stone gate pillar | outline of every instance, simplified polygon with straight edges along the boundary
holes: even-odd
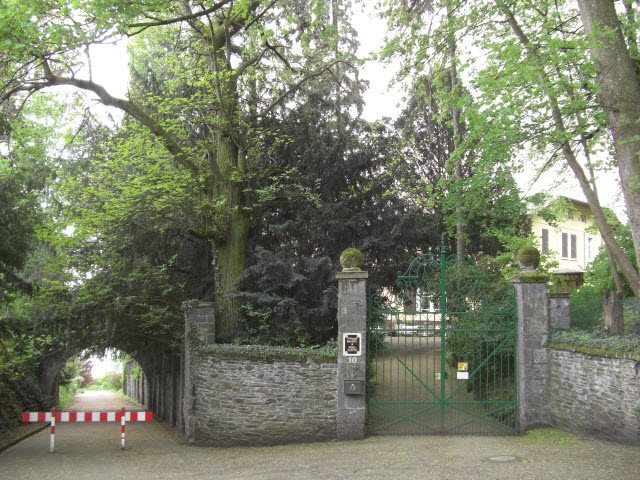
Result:
[[[517,257],[523,272],[512,279],[516,292],[518,322],[517,329],[517,367],[518,429],[521,433],[534,426],[549,425],[551,417],[549,382],[549,354],[548,347],[549,325],[549,305],[547,291],[548,276],[536,271],[541,255],[535,247],[529,246],[521,248]]]
[[[207,345],[215,343],[215,303],[190,301],[182,304],[185,314],[184,352],[182,361],[183,379],[182,420],[181,424],[185,438],[190,443],[195,443],[195,429],[194,408],[195,404],[194,389],[193,351],[194,347]]]
[[[338,282],[338,343],[339,347],[338,362],[337,436],[338,440],[352,440],[363,439],[365,435],[365,423],[366,401],[365,393],[366,377],[366,309],[367,305],[366,290],[366,280],[369,274],[361,270],[363,263],[363,255],[356,249],[351,248],[344,251],[340,259],[343,270],[336,275]]]

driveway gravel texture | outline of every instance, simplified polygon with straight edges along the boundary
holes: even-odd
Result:
[[[49,453],[49,429],[45,430],[0,453],[0,479],[92,479],[233,479],[242,480],[275,479],[433,479],[445,480],[502,479],[579,480],[640,480],[640,447],[581,437],[553,429],[535,430],[519,437],[433,436],[373,436],[361,441],[299,444],[268,447],[215,448],[187,446],[178,431],[155,419],[153,422],[126,423],[126,450],[120,450],[120,426],[119,422],[81,423],[59,423],[56,427],[56,453]],[[88,392],[78,396],[71,410],[115,411],[122,408],[143,410],[114,392]]]

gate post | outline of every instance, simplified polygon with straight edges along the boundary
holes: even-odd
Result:
[[[366,311],[367,307],[366,288],[366,280],[369,274],[361,270],[363,263],[363,255],[356,249],[350,248],[343,252],[340,259],[343,270],[336,275],[338,282],[338,343],[339,349],[338,358],[337,433],[338,440],[352,440],[363,439],[365,435],[365,422],[366,400],[365,392],[366,380]]]
[[[183,376],[182,423],[184,436],[188,443],[193,444],[196,438],[194,410],[195,406],[194,387],[194,370],[193,365],[194,347],[206,345],[215,343],[215,303],[191,301],[182,303],[185,314],[185,334],[184,339]]]
[[[534,247],[528,246],[519,250],[517,256],[522,272],[510,280],[515,285],[517,308],[517,389],[518,411],[518,432],[523,432],[532,427],[550,424],[549,364],[548,338],[549,334],[549,308],[547,292],[548,276],[536,271],[541,254]]]

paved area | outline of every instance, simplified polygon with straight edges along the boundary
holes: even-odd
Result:
[[[333,442],[258,448],[208,448],[186,446],[176,432],[157,420],[149,423],[127,424],[127,450],[121,451],[119,445],[119,425],[114,423],[62,424],[56,427],[56,453],[48,453],[49,431],[42,432],[0,454],[0,480],[27,479],[229,479],[246,480],[269,479],[376,479],[503,480],[507,479],[572,480],[640,480],[640,447],[582,438],[553,430],[541,430],[519,437],[372,437],[356,442]],[[78,401],[87,401],[82,408],[98,410],[104,408],[91,402],[87,396]],[[122,399],[110,396],[103,401],[119,403],[114,409],[122,408]]]

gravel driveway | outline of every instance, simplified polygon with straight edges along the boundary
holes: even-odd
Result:
[[[270,447],[214,448],[186,446],[177,432],[158,421],[127,424],[127,450],[119,449],[119,423],[61,424],[56,428],[56,453],[48,453],[49,431],[42,432],[0,454],[0,479],[92,479],[228,479],[247,480],[270,479],[431,479],[446,480],[503,479],[578,480],[640,480],[640,448],[591,439],[584,439],[551,429],[535,431],[520,437],[475,437],[469,436],[447,437],[428,436],[412,437],[372,437],[356,442],[331,442]],[[84,409],[104,409],[101,405],[91,404],[88,396],[78,400]],[[109,396],[106,400],[116,410],[122,407],[122,399]]]

